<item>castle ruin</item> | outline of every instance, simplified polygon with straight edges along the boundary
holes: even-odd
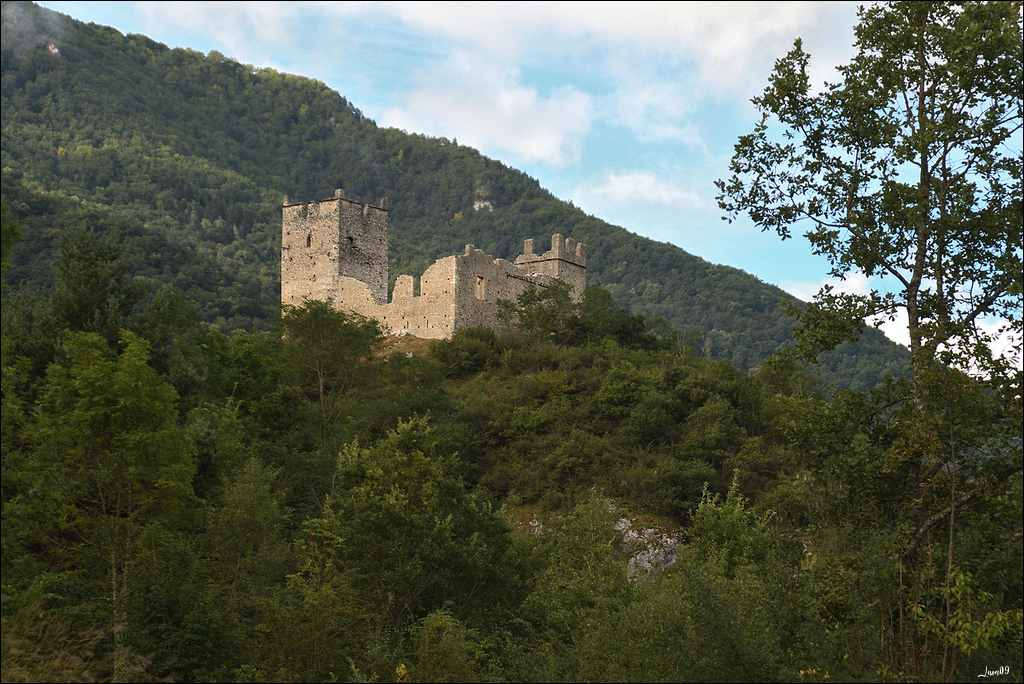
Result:
[[[295,202],[285,195],[282,212],[282,304],[300,306],[305,299],[332,300],[337,308],[376,319],[394,334],[408,334],[423,338],[450,338],[457,328],[482,325],[497,328],[498,299],[515,300],[528,286],[547,287],[555,277],[569,283],[574,300],[579,301],[585,286],[585,246],[559,234],[553,235],[550,250],[536,255],[533,238],[525,240],[524,251],[513,263],[494,258],[468,244],[463,254],[442,258],[426,269],[419,281],[419,294],[413,276],[399,275],[388,302],[388,213],[386,197],[376,206],[346,199],[342,190],[336,190],[334,197],[315,202]]]

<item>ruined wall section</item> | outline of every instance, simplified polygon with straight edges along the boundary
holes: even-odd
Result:
[[[339,285],[337,301],[345,308],[377,320],[394,335],[410,335],[430,339],[450,338],[455,328],[455,298],[453,294],[455,279],[455,257],[447,257],[437,261],[424,272],[420,280],[420,294],[414,296],[415,280],[412,275],[399,275],[389,302],[385,304],[378,304],[366,285],[348,277],[342,277]]]
[[[380,206],[364,205],[345,199],[343,191],[337,190],[334,197],[317,202],[295,203],[285,196],[282,229],[282,303],[299,307],[304,299],[333,300],[336,307],[378,320],[394,334],[410,334],[424,338],[450,338],[457,328],[481,325],[498,328],[498,300],[516,300],[528,286],[546,287],[557,277],[571,284],[573,296],[578,302],[585,286],[585,246],[557,234],[552,237],[552,249],[542,255],[534,254],[533,239],[525,240],[524,252],[513,264],[503,259],[496,259],[468,244],[463,254],[438,260],[422,274],[417,295],[415,278],[406,274],[398,277],[390,302],[387,298],[388,264],[387,199],[381,201]]]
[[[498,299],[515,300],[529,286],[545,287],[552,281],[551,277],[541,274],[529,274],[508,261],[494,258],[471,245],[467,245],[464,254],[441,259],[428,268],[420,279],[420,294],[414,294],[415,279],[407,274],[398,277],[390,303],[378,304],[365,284],[352,278],[340,277],[336,300],[347,309],[379,321],[394,334],[408,334],[427,339],[450,338],[456,329],[481,325],[497,328]]]
[[[339,299],[340,278],[350,278],[364,283],[371,298],[378,303],[387,302],[388,261],[387,199],[381,200],[380,206],[364,205],[345,199],[342,190],[336,190],[334,197],[316,202],[296,203],[285,197],[282,216],[282,303],[297,306],[306,298],[316,300]]]
[[[502,299],[514,300],[530,285],[545,287],[552,279],[542,274],[527,274],[510,262],[492,257],[468,244],[464,253],[439,260],[426,270],[420,280],[420,293],[415,295],[415,279],[408,275],[398,276],[390,303],[382,305],[377,303],[364,283],[351,278],[341,277],[336,298],[345,308],[379,321],[394,334],[408,334],[427,339],[450,338],[457,328],[481,325],[498,327],[497,300]]]
[[[547,275],[527,273],[512,263],[502,259],[496,259],[468,244],[464,254],[456,257],[457,275],[455,290],[456,328],[478,326],[499,327],[497,300],[516,300],[529,285],[544,287],[552,281]]]
[[[527,239],[524,244],[524,253],[515,259],[515,264],[521,269],[529,273],[537,273],[558,278],[570,284],[574,301],[581,301],[585,287],[586,265],[585,245],[570,238],[565,238],[560,234],[553,234],[550,250],[540,255],[534,253],[534,239]]]
[[[415,279],[408,275],[399,275],[390,301],[387,305],[374,307],[371,315],[387,327],[394,334],[410,334],[421,338],[436,339],[451,337],[455,327],[456,317],[454,291],[456,279],[456,257],[452,256],[437,261],[424,272],[420,279],[420,295],[414,295]]]

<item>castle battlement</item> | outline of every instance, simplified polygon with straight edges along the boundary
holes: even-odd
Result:
[[[560,234],[555,233],[552,237],[551,249],[541,255],[535,255],[534,250],[534,240],[531,238],[524,241],[524,253],[516,259],[515,264],[525,264],[539,261],[560,260],[585,268],[585,244],[577,243],[571,238],[565,238]]]
[[[515,265],[525,271],[542,274],[563,280],[571,284],[574,295],[579,299],[585,286],[585,245],[556,233],[552,237],[550,250],[540,255],[534,253],[534,239],[527,239],[524,243],[524,253],[515,259]]]
[[[333,197],[320,200],[316,200],[304,202],[296,201],[287,195],[283,195],[283,207],[301,207],[300,212],[307,212],[310,206],[316,206],[323,203],[327,203],[339,201],[345,201],[361,207],[364,214],[371,210],[380,210],[387,211],[388,207],[388,198],[381,198],[378,205],[373,205],[368,203],[362,204],[355,200],[347,199],[343,189],[336,189]]]
[[[333,300],[337,308],[374,318],[395,333],[430,338],[449,338],[457,328],[480,325],[497,327],[497,300],[515,300],[528,286],[545,287],[556,277],[570,283],[573,299],[580,300],[585,284],[585,246],[557,233],[552,237],[552,248],[542,255],[535,254],[533,238],[524,241],[524,253],[513,262],[495,258],[468,244],[462,254],[442,258],[426,269],[420,278],[418,295],[414,276],[399,275],[389,302],[387,295],[388,272],[387,197],[376,206],[347,199],[339,188],[332,198],[310,202],[295,202],[285,195],[282,210],[282,304],[298,306],[306,299]]]

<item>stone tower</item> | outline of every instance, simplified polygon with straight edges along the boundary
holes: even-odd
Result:
[[[585,247],[584,243],[577,243],[571,238],[564,238],[559,233],[552,236],[551,250],[541,255],[534,254],[534,239],[525,240],[523,254],[516,258],[515,265],[529,273],[537,273],[561,279],[571,285],[574,300],[579,301],[585,288],[586,266]]]
[[[468,244],[463,254],[441,258],[423,272],[417,289],[415,277],[400,274],[388,300],[388,219],[387,200],[382,198],[379,207],[347,200],[339,189],[332,198],[300,204],[285,196],[282,211],[282,305],[301,306],[304,300],[334,301],[334,308],[375,319],[393,334],[407,334],[430,339],[450,338],[458,328],[470,326],[499,327],[499,301],[517,299],[528,287],[549,288],[557,278],[569,283],[573,300],[580,301],[586,284],[585,246],[561,235],[553,234],[550,251],[536,255],[533,238],[525,241],[523,254],[514,263],[488,255]]]
[[[379,206],[363,205],[345,198],[341,189],[335,191],[334,197],[317,202],[297,203],[285,195],[282,213],[282,304],[300,306],[303,299],[322,300],[338,300],[341,278],[347,277],[365,283],[376,304],[386,304],[388,296],[388,221],[387,198],[382,199]]]

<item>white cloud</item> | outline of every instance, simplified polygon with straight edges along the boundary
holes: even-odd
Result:
[[[207,36],[220,43],[236,58],[245,59],[244,55],[258,54],[259,46],[271,44],[291,44],[302,8],[300,3],[276,2],[179,2],[137,2],[136,7],[147,23],[175,25],[193,33]]]
[[[993,319],[986,319],[979,322],[978,328],[991,339],[989,345],[995,357],[1001,357],[1009,361],[1019,370],[1024,370],[1024,358],[1021,354],[1022,339],[1019,333],[1015,334],[1007,328],[1007,322]]]
[[[648,80],[623,79],[616,91],[608,98],[602,113],[609,119],[630,128],[640,142],[676,141],[706,150],[706,144],[697,126],[687,121],[696,107],[695,97],[681,83],[652,78]]]
[[[845,294],[866,295],[870,293],[873,284],[863,273],[855,272],[850,274],[843,280],[831,278],[812,283],[804,282],[784,282],[779,285],[782,289],[804,301],[811,301],[824,286],[830,285],[834,292]],[[876,325],[891,340],[909,348],[910,340],[908,329],[908,319],[905,309],[897,309],[891,320],[881,317],[868,321],[868,325]]]
[[[593,107],[589,95],[569,86],[556,88],[546,96],[520,83],[517,71],[498,73],[476,65],[470,55],[459,54],[438,68],[427,71],[418,79],[418,88],[401,96],[402,104],[388,109],[380,118],[381,124],[437,136],[451,137],[491,154],[495,151],[506,151],[521,161],[540,162],[559,167],[579,160],[582,139],[589,131],[593,117]]]
[[[672,183],[665,180],[648,170],[638,170],[622,173],[609,172],[597,184],[580,184],[572,194],[573,201],[582,207],[598,206],[602,208],[623,207],[640,204],[645,205],[659,205],[682,209],[693,209],[704,208],[707,203],[697,192],[683,185]]]
[[[837,50],[842,53],[848,52],[852,36],[852,3],[836,3],[796,2],[774,3],[747,2],[743,3],[688,3],[693,9],[687,25],[689,31],[682,37],[688,52],[698,60],[701,80],[718,92],[738,88],[746,94],[752,82],[760,87],[769,67],[791,48],[795,38],[803,36],[805,46],[816,58],[812,67],[825,73],[833,65]]]
[[[611,49],[628,52],[633,57],[657,55],[661,58],[684,59],[697,65],[701,80],[717,89],[730,88],[745,83],[750,75],[784,54],[797,36],[804,36],[806,46],[819,53],[818,63],[827,69],[833,65],[836,53],[848,53],[856,2],[808,2],[598,3],[584,6],[577,2],[444,4],[416,2],[372,4],[374,10],[394,13],[401,21],[490,53],[500,52],[519,58],[529,53],[570,52],[578,43],[597,42]]]
[[[780,283],[780,287],[802,300],[809,301],[825,286],[829,285],[838,293],[861,295],[868,295],[871,290],[871,282],[862,272],[852,272],[843,280],[828,278],[813,283],[801,282],[786,282]]]

